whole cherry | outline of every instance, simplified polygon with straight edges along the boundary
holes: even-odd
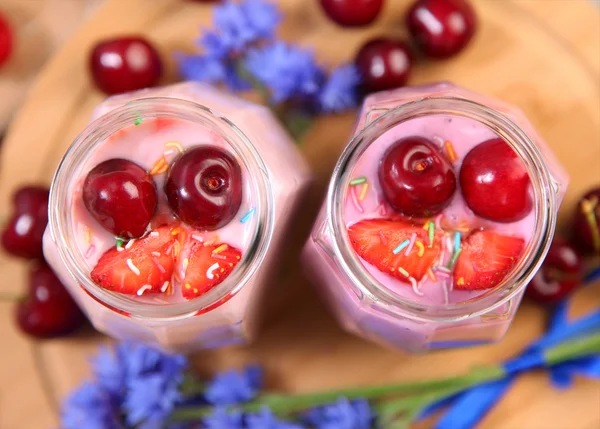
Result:
[[[215,146],[204,145],[190,148],[174,161],[169,170],[165,185],[165,191],[170,206],[176,216],[192,227],[204,230],[214,230],[220,228],[230,222],[238,211],[242,201],[242,172],[238,161],[225,150]]]
[[[526,168],[516,152],[503,140],[499,138],[495,138],[482,143],[476,146],[465,156],[460,172],[460,184],[463,196],[470,209],[479,216],[497,222],[513,222],[524,218],[532,209],[531,185],[529,176]]]
[[[31,268],[29,273],[28,296],[16,306],[16,320],[19,327],[25,334],[37,338],[50,338],[65,335],[72,332],[81,326],[85,321],[85,317],[70,295],[50,268],[46,263],[41,262]]]
[[[134,238],[142,236],[145,232],[155,212],[157,205],[157,193],[153,179],[143,168],[131,161],[123,159],[110,159],[95,166],[88,174],[84,182],[82,191],[83,201],[87,209],[98,222],[107,230],[117,236],[127,238]]]
[[[412,56],[407,45],[403,41],[382,38],[378,38],[369,41],[361,47],[356,56],[355,64],[362,78],[362,82],[365,92],[374,92],[402,86],[406,84],[409,77],[412,66]]]
[[[449,204],[456,189],[456,178],[451,164],[440,152],[435,144],[423,137],[413,136],[400,139],[390,146],[384,155],[379,168],[379,179],[385,197],[389,204],[397,211],[408,216],[430,216],[439,212]]]
[[[13,195],[13,208],[14,214],[8,221],[3,230],[1,240],[2,246],[6,252],[14,256],[29,259],[43,258],[42,238],[48,222],[48,207],[49,191],[47,188],[38,186],[25,186],[17,190]]]
[[[467,0],[417,0],[409,9],[406,20],[409,31],[416,44],[425,55],[434,58],[445,58],[453,56],[465,48],[472,38],[476,30],[476,16],[474,11]]]
[[[13,49],[13,32],[7,18],[0,11],[0,66],[7,62],[11,56]]]
[[[100,41],[93,49],[90,55],[89,63],[92,76],[98,88],[108,94],[115,94],[155,86],[159,82],[162,72],[162,63],[158,52],[149,41],[140,37],[123,37]]]
[[[365,26],[373,22],[379,14],[383,4],[383,0],[320,0],[321,5],[326,14],[331,20],[342,26],[349,27],[356,27]]]
[[[589,191],[581,198],[576,207],[573,224],[573,232],[575,244],[583,251],[587,253],[591,253],[600,254],[600,188],[594,188]]]
[[[526,294],[536,300],[543,303],[550,303],[559,301],[581,284],[583,276],[583,266],[582,259],[575,248],[565,240],[559,237],[555,237],[548,252],[540,270],[536,274],[527,287]]]

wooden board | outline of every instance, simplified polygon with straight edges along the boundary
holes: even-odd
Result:
[[[520,106],[549,143],[571,174],[572,182],[560,217],[564,225],[576,199],[585,189],[600,182],[600,12],[586,0],[474,1],[482,24],[474,44],[462,55],[450,61],[437,63],[422,62],[415,68],[411,84],[447,79]],[[231,348],[200,353],[194,360],[201,373],[257,361],[267,366],[269,387],[286,391],[305,391],[452,375],[479,364],[493,363],[513,355],[542,331],[546,312],[529,302],[524,302],[506,339],[501,344],[418,356],[383,349],[346,334],[339,329],[298,269],[298,252],[311,223],[336,160],[347,141],[353,121],[353,114],[320,119],[306,137],[302,149],[316,173],[317,183],[297,223],[282,265],[278,289],[269,296],[266,323],[258,343],[246,348]],[[85,124],[93,107],[104,97],[91,86],[86,69],[86,55],[96,39],[123,33],[144,33],[158,44],[166,59],[173,49],[190,50],[199,27],[210,22],[209,6],[180,0],[106,0],[92,19],[71,38],[46,67],[30,91],[27,100],[13,122],[1,156],[0,175],[0,213],[7,216],[10,190],[25,182],[48,182],[66,147]],[[56,426],[55,402],[87,375],[87,357],[104,338],[88,330],[76,337],[43,343],[32,343],[17,333],[13,327],[11,305],[0,304],[0,429],[38,429]],[[600,424],[600,384],[579,379],[575,388],[567,392],[554,391],[543,373],[523,376],[482,424],[482,428],[529,429],[596,429]],[[313,0],[281,0],[286,17],[282,36],[316,48],[317,57],[332,64],[351,59],[359,45],[367,38],[381,34],[403,36],[402,15],[408,1],[387,0],[383,16],[370,29],[344,30],[327,21]],[[24,288],[25,264],[0,255],[0,289],[18,292]],[[577,295],[576,312],[600,306],[600,285],[595,285]],[[173,65],[169,64],[166,83],[174,80]]]

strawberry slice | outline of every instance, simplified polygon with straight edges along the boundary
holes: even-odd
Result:
[[[440,252],[440,233],[435,234],[433,247],[429,248],[428,232],[421,227],[400,221],[385,219],[362,220],[348,228],[348,232],[353,248],[360,257],[376,267],[381,271],[409,284],[409,276],[417,280],[421,280],[428,270],[434,263]],[[408,256],[405,256],[407,246],[393,254],[400,244],[411,239],[412,233],[416,233],[416,241]]]
[[[454,284],[456,289],[471,290],[488,289],[498,285],[515,265],[524,248],[525,242],[520,238],[500,235],[490,231],[485,230],[475,232],[463,241],[461,253],[458,258],[454,270]]]
[[[142,238],[137,240],[128,248],[124,248],[120,251],[116,248],[111,248],[101,257],[91,273],[92,280],[98,285],[109,290],[130,295],[136,295],[154,294],[164,292],[170,281],[174,268],[174,261],[173,248],[176,240],[172,233],[172,228],[166,227],[161,227]]]
[[[225,244],[205,245],[193,239],[186,246],[187,261],[184,276],[182,282],[182,292],[184,297],[189,300],[197,297],[207,292],[222,282],[234,269],[241,259],[241,252],[236,248]]]

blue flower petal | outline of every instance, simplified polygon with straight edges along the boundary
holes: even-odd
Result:
[[[241,412],[237,411],[233,411],[229,412],[225,407],[216,407],[211,415],[204,417],[202,421],[205,429],[244,429],[243,424],[243,417]]]
[[[261,386],[261,377],[255,366],[243,371],[227,371],[216,375],[205,391],[205,397],[208,402],[214,405],[233,405],[249,401],[255,398]]]
[[[374,415],[367,401],[363,400],[349,401],[345,398],[341,398],[335,403],[310,410],[305,416],[306,423],[318,429],[371,429]]]
[[[120,422],[119,411],[116,405],[112,400],[110,392],[104,389],[98,384],[87,382],[70,394],[68,398],[64,401],[61,414],[61,421],[63,429],[124,429],[124,425]]]
[[[359,74],[354,65],[345,65],[337,68],[332,71],[329,77],[321,89],[318,99],[320,109],[324,112],[339,112],[351,108],[356,107],[358,98],[357,89],[360,79]]]

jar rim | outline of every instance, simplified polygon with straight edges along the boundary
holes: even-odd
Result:
[[[338,160],[329,185],[326,202],[328,227],[332,233],[331,246],[341,270],[348,278],[356,291],[393,314],[421,321],[457,321],[485,314],[504,304],[521,292],[538,270],[550,246],[556,223],[557,202],[554,190],[555,183],[540,151],[526,133],[504,114],[474,101],[454,96],[429,96],[403,103],[387,111],[371,121],[356,133]],[[375,279],[361,262],[351,246],[343,215],[346,187],[354,166],[368,146],[389,130],[407,121],[430,115],[440,115],[457,116],[474,120],[484,125],[509,144],[525,164],[532,184],[534,195],[535,224],[533,234],[520,260],[507,278],[494,288],[466,301],[449,304],[427,304],[409,300],[396,295]]]
[[[49,205],[49,231],[60,258],[69,273],[92,298],[114,311],[139,319],[181,319],[209,311],[234,295],[248,282],[265,257],[272,237],[274,225],[273,210],[273,192],[267,168],[262,158],[248,137],[224,115],[206,106],[187,100],[169,97],[147,97],[133,100],[112,110],[89,123],[71,144],[60,163],[51,183]],[[72,221],[72,210],[73,192],[64,192],[74,185],[71,180],[79,166],[83,165],[95,148],[115,132],[139,120],[159,118],[166,117],[199,123],[218,134],[234,151],[246,169],[256,199],[253,203],[256,228],[247,250],[231,274],[221,283],[203,295],[186,302],[153,304],[137,301],[124,295],[109,291],[96,285],[86,271],[83,256],[75,242],[75,228]]]

